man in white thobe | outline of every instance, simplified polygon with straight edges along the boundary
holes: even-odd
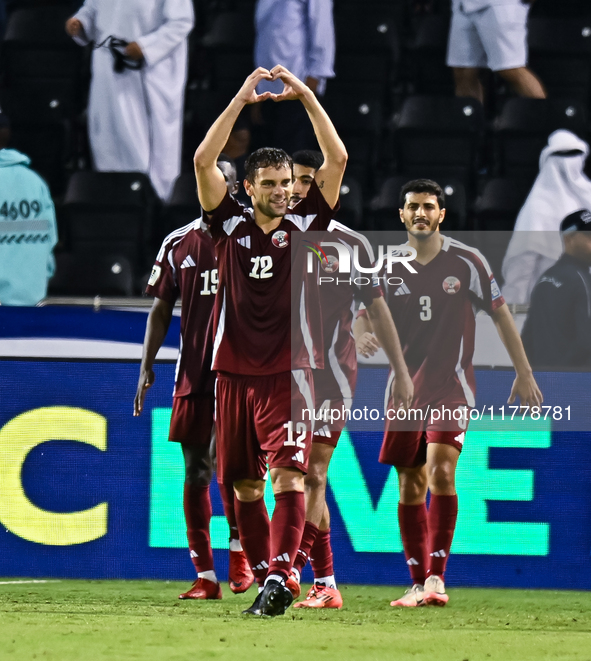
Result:
[[[92,79],[88,111],[89,136],[95,168],[100,171],[140,171],[148,175],[158,196],[165,201],[170,197],[173,185],[180,172],[183,107],[187,68],[187,37],[194,24],[192,0],[86,0],[83,6],[66,24],[66,31],[80,45],[95,42],[92,60]],[[114,70],[115,59],[107,46],[110,36],[129,42],[122,52],[132,66],[142,64],[140,69],[124,68],[120,73]]]

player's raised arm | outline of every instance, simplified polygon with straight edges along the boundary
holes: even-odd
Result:
[[[272,94],[270,98],[276,101],[300,99],[310,118],[315,134],[324,157],[324,162],[315,175],[316,182],[321,190],[324,198],[331,208],[335,206],[339,198],[340,188],[348,157],[346,149],[332,122],[313,92],[301,81],[284,67],[279,65],[270,70],[273,79],[281,79],[284,84],[284,91],[279,94]]]
[[[263,101],[271,97],[269,92],[260,95],[256,93],[256,86],[263,80],[271,80],[271,75],[268,70],[260,67],[250,75],[234,98],[210,128],[202,142],[197,149],[194,156],[194,164],[199,200],[202,207],[206,212],[212,211],[218,207],[224,198],[227,189],[224,176],[217,166],[217,160],[230,135],[235,122],[245,105]]]
[[[491,314],[500,337],[508,352],[515,369],[516,375],[508,401],[511,405],[518,396],[522,406],[541,406],[544,398],[535,380],[520,337],[507,304],[504,303]]]
[[[148,317],[143,347],[140,374],[134,404],[134,416],[139,416],[143,408],[144,401],[147,390],[153,385],[154,379],[153,365],[156,356],[166,336],[172,317],[173,305],[163,299],[155,298],[153,305]]]

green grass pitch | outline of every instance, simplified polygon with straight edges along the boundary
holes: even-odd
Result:
[[[233,595],[225,585],[223,601],[189,602],[179,601],[177,595],[188,587],[187,583],[148,581],[94,581],[68,580],[39,583],[6,583],[26,579],[0,579],[0,660],[21,660],[97,661],[108,660],[177,661],[213,659],[271,661],[295,660],[299,661],[408,659],[415,661],[516,661],[548,659],[570,661],[591,661],[591,592],[479,589],[450,588],[450,603],[444,608],[392,609],[388,603],[403,592],[399,587],[340,586],[344,599],[343,610],[303,611],[290,608],[285,616],[269,619],[245,618],[240,611],[251,604],[256,594],[254,587],[245,595]]]

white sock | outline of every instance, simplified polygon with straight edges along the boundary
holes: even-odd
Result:
[[[265,580],[265,586],[270,580],[274,580],[277,581],[283,585],[285,584],[285,580],[282,575],[270,574]]]
[[[198,572],[198,578],[202,578],[211,581],[215,583],[219,583],[214,570],[208,570],[203,572]]]
[[[327,587],[335,589],[337,588],[335,578],[333,574],[329,576],[319,578],[315,578],[314,581],[315,584],[322,584],[326,586]]]
[[[236,539],[231,539],[230,542],[229,546],[229,550],[232,552],[242,552],[243,548],[240,542],[240,540]]]

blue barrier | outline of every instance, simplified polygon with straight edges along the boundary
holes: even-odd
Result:
[[[148,394],[144,413],[138,419],[131,416],[138,374],[137,361],[0,360],[0,572],[1,576],[192,579],[193,571],[185,545],[181,505],[182,489],[182,459],[179,447],[166,441],[174,368],[171,363],[155,365],[156,382]],[[591,589],[591,433],[557,431],[551,419],[523,424],[485,420],[471,423],[458,470],[460,515],[446,579],[452,585],[565,588]],[[341,582],[403,584],[408,581],[396,520],[396,477],[393,470],[376,462],[382,434],[368,431],[345,433],[337,449],[329,477],[328,501],[331,510],[336,573]],[[547,401],[585,407],[591,387],[591,374],[544,373],[537,376]],[[488,406],[505,403],[513,376],[509,371],[478,370],[478,392]],[[219,495],[214,487],[212,532],[216,567],[222,577],[227,572],[226,529]],[[387,371],[382,368],[362,368],[359,375],[357,406],[381,400]]]

